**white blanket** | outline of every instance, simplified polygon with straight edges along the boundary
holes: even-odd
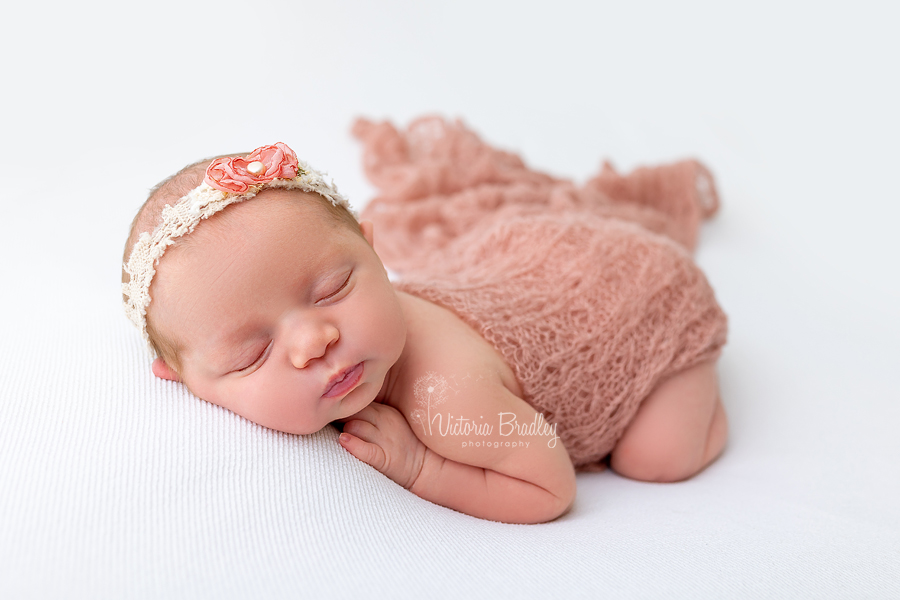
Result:
[[[355,3],[220,3],[207,9],[163,4],[114,23],[120,4],[17,7],[2,42],[7,106],[3,118],[0,273],[0,598],[900,598],[900,385],[897,163],[896,59],[900,50],[886,11],[864,5],[847,15],[821,7],[756,6],[752,15],[696,4],[587,8],[575,3]],[[531,165],[582,179],[607,155],[623,168],[696,154],[710,165],[720,182],[723,212],[703,229],[697,256],[730,319],[730,337],[720,362],[722,392],[732,431],[725,456],[693,480],[669,485],[638,484],[609,472],[578,475],[578,498],[571,512],[553,523],[522,527],[482,521],[423,501],[347,454],[331,429],[304,438],[269,431],[192,397],[180,385],[153,379],[146,350],[122,313],[117,282],[126,227],[150,185],[186,163],[206,155],[284,140],[315,166],[328,170],[359,206],[369,194],[347,128],[356,114],[405,120],[428,109],[463,118],[491,142],[520,151]]]

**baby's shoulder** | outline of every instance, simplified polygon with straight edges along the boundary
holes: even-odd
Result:
[[[522,391],[511,367],[507,365],[501,354],[474,329],[449,309],[403,292],[398,292],[407,322],[406,357],[390,402],[403,412],[403,408],[413,406],[422,394],[443,394],[443,399],[448,401],[460,393],[471,393],[475,390],[482,392],[493,387],[503,387],[521,398]]]

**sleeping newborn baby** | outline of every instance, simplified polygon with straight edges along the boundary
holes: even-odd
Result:
[[[619,322],[609,312],[620,312],[611,304],[596,311],[607,327],[621,327],[616,343],[638,355],[663,354],[663,360],[634,360],[609,351],[607,339],[597,338],[599,353],[581,344],[562,356],[553,338],[534,339],[511,318],[498,319],[524,335],[520,344],[499,324],[483,320],[502,313],[505,302],[496,290],[511,289],[520,297],[515,271],[522,263],[517,240],[488,227],[472,227],[455,236],[466,248],[449,243],[429,247],[416,239],[429,225],[393,232],[423,251],[418,262],[436,265],[431,279],[413,262],[398,261],[401,282],[392,283],[379,256],[375,225],[357,218],[334,186],[281,143],[241,156],[227,156],[190,165],[155,188],[136,217],[126,246],[123,285],[126,311],[157,355],[151,368],[158,377],[184,383],[193,394],[266,427],[294,434],[313,433],[332,423],[343,429],[337,441],[349,452],[424,499],[481,518],[514,523],[535,523],[553,520],[571,508],[575,495],[575,469],[595,467],[605,460],[621,475],[648,481],[678,481],[699,472],[719,455],[726,440],[726,421],[718,391],[715,362],[724,339],[724,319],[705,281],[680,245],[634,222],[527,203],[527,210],[494,208],[502,230],[557,237],[561,228],[586,227],[614,240],[638,237],[647,249],[662,248],[690,273],[686,285],[666,280],[664,290],[680,286],[689,292],[660,295],[659,286],[637,301],[639,311]],[[541,323],[561,310],[577,324],[573,329],[598,333],[580,300],[568,306],[558,281],[551,281],[553,301],[533,296],[526,321]],[[588,380],[604,370],[584,371],[574,386],[558,382],[559,362],[610,362],[631,379],[606,388]],[[366,139],[372,169],[380,139],[398,132],[361,123],[357,133]],[[371,208],[393,200],[402,205],[430,199],[429,193],[379,197]],[[675,331],[647,309],[654,300],[681,325]],[[488,245],[493,261],[472,256],[472,233]],[[553,350],[535,369],[528,361],[532,346]],[[653,349],[634,346],[639,340],[652,340]],[[598,389],[601,396],[590,398],[581,389]],[[542,392],[541,380],[550,381],[551,393]],[[615,286],[617,278],[605,273],[606,285]],[[486,265],[497,274],[486,282]],[[443,193],[444,209],[454,200]],[[656,331],[649,337],[631,330]],[[685,319],[682,308],[696,314]]]

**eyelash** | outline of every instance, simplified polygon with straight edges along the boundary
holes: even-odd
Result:
[[[244,372],[261,362],[261,361],[267,353],[273,342],[270,342],[256,358],[251,363],[244,367],[236,370],[238,372]]]
[[[321,299],[326,300],[331,298],[335,296],[341,292],[347,286],[352,275],[352,271],[351,271],[341,285],[337,289]]]

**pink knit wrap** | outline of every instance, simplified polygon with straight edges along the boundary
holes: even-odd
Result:
[[[385,264],[402,277],[395,287],[450,309],[492,343],[514,370],[527,402],[558,427],[558,433],[576,468],[592,469],[612,450],[641,403],[661,380],[700,362],[716,358],[726,340],[727,321],[707,281],[690,256],[701,220],[714,214],[719,204],[710,173],[695,160],[640,170],[621,177],[608,165],[583,187],[528,169],[518,156],[489,147],[461,124],[423,117],[401,132],[388,123],[357,122],[353,133],[363,141],[366,173],[381,192],[363,211],[362,218],[375,222],[375,247]]]

